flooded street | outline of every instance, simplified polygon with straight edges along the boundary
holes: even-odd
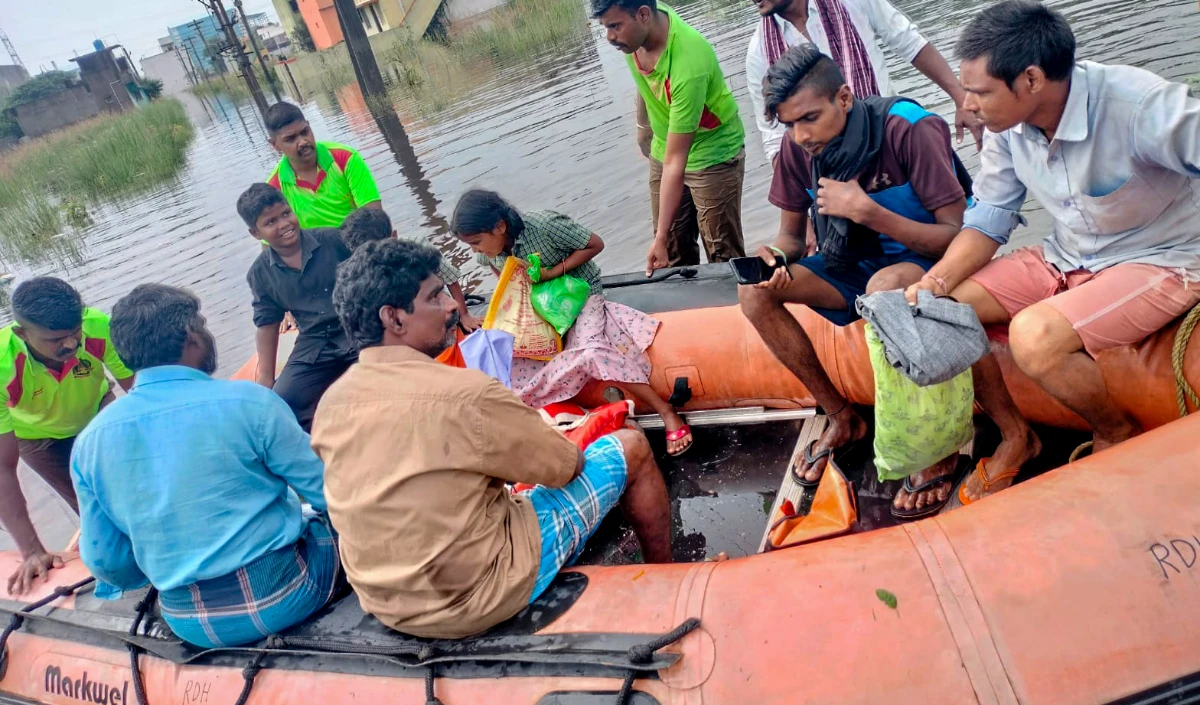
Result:
[[[465,269],[467,289],[486,292],[493,284],[446,231],[457,195],[475,185],[497,189],[521,209],[557,209],[587,224],[607,241],[599,262],[607,273],[641,269],[651,234],[647,165],[634,143],[634,86],[622,57],[593,25],[576,47],[538,58],[527,65],[500,67],[477,86],[457,86],[453,94],[466,96],[436,112],[415,104],[396,104],[396,119],[376,120],[355,85],[332,92],[301,86],[302,105],[319,139],[346,143],[360,150],[377,178],[385,207],[402,236],[430,241]],[[18,278],[40,273],[61,276],[81,290],[88,304],[105,309],[140,282],[160,282],[189,288],[202,298],[205,315],[218,341],[221,375],[234,372],[253,352],[251,297],[244,275],[261,248],[234,212],[235,199],[250,183],[264,179],[277,160],[252,105],[236,106],[231,100],[198,99],[184,96],[197,136],[181,178],[156,192],[93,211],[94,224],[63,248],[75,256],[16,266]],[[1177,81],[1200,72],[1200,16],[1194,0],[1049,0],[1074,24],[1081,59],[1137,65]],[[759,17],[748,1],[697,0],[678,6],[680,14],[714,43],[747,127],[747,168],[743,212],[748,249],[773,238],[778,212],[765,201],[771,177],[754,124],[744,74],[745,49]],[[970,14],[987,3],[980,0],[894,0],[949,59],[958,29]],[[952,111],[943,93],[910,66],[893,63],[892,72],[898,91],[945,115]],[[1045,232],[1045,220],[1031,209],[1029,226],[1016,235],[1020,244],[1036,240]],[[760,524],[731,527],[746,545],[757,543]],[[759,508],[765,499],[749,490],[737,503]],[[969,168],[978,166],[973,143],[959,150]],[[64,542],[53,534],[43,535],[51,546]]]

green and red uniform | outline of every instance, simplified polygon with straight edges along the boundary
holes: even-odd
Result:
[[[358,208],[380,200],[378,188],[370,171],[360,154],[348,146],[330,142],[318,142],[315,147],[319,172],[315,183],[300,180],[286,157],[282,158],[266,182],[281,191],[299,221],[302,229],[326,228],[340,228],[347,217]]]

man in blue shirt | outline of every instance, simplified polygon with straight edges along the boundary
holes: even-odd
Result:
[[[318,512],[325,512],[323,466],[286,403],[270,390],[249,382],[213,380],[217,350],[194,295],[166,285],[141,284],[114,306],[110,339],[138,380],[129,394],[110,405],[78,436],[71,461],[71,474],[79,501],[81,525],[80,558],[99,581],[118,592],[151,584],[159,589],[163,618],[181,639],[205,648],[251,643],[301,622],[331,599],[338,583],[340,564],[334,537],[324,516],[306,517],[298,494]]]

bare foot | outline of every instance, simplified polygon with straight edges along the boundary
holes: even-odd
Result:
[[[672,456],[680,455],[692,445],[693,441],[693,436],[689,433],[680,438],[673,440],[668,439],[667,444],[668,454]],[[684,427],[686,424],[682,417],[673,410],[662,412],[665,429],[668,435]]]
[[[942,482],[925,491],[910,494],[903,486],[897,493],[893,503],[893,508],[906,512],[911,512],[923,509],[928,506],[944,502],[953,488],[953,481],[958,461],[959,453],[955,453],[930,467],[909,477],[908,484],[913,487],[918,487],[937,478],[943,478]]]
[[[989,478],[995,478],[1007,472],[1020,469],[1024,464],[1037,457],[1042,449],[1041,441],[1031,427],[1026,426],[1026,434],[1015,439],[1006,439],[1001,442],[992,457],[986,464],[984,469]],[[979,472],[972,472],[964,485],[964,492],[969,500],[973,502],[1010,487],[1016,476],[990,482],[990,489],[985,491],[984,481]]]
[[[1107,434],[1102,437],[1099,433],[1095,433],[1093,439],[1092,454],[1100,452],[1132,438],[1142,433],[1141,428],[1134,423],[1130,423],[1128,427],[1115,434]]]
[[[811,456],[819,456],[824,450],[836,450],[850,443],[864,438],[868,432],[867,423],[848,405],[843,411],[829,417],[826,428],[811,450]],[[818,482],[823,475],[829,456],[820,457],[808,467],[802,450],[796,461],[796,475],[811,483]]]

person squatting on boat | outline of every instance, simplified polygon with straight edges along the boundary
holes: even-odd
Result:
[[[216,347],[196,297],[189,292],[159,284],[141,284],[113,307],[111,338],[117,352],[137,374],[133,389],[104,409],[77,438],[71,460],[71,477],[79,499],[81,528],[80,557],[100,583],[95,594],[110,597],[150,584],[158,589],[163,618],[179,638],[203,648],[253,643],[301,622],[331,599],[339,582],[340,567],[336,541],[326,518],[303,509],[301,497],[315,511],[324,512],[323,467],[285,402],[275,393],[251,382],[215,380]]]
[[[48,581],[50,569],[63,565],[64,555],[47,551],[34,526],[17,474],[19,459],[23,461],[78,514],[79,506],[70,475],[70,456],[77,437],[98,412],[114,399],[104,370],[109,371],[123,389],[131,388],[134,375],[121,361],[111,341],[109,315],[83,305],[80,294],[66,282],[52,277],[36,277],[20,284],[13,293],[11,303],[14,321],[0,331],[0,519],[21,553],[23,561],[6,583],[10,596],[26,593],[38,578]]]
[[[581,279],[591,286],[591,296],[565,337],[563,350],[548,361],[517,358],[512,360],[512,380],[514,391],[529,407],[540,408],[573,398],[592,380],[610,381],[661,416],[666,426],[669,455],[680,455],[693,443],[691,430],[674,408],[648,385],[652,365],[645,353],[656,335],[659,322],[636,309],[605,300],[600,269],[594,258],[605,248],[601,237],[567,216],[551,211],[532,211],[523,214],[494,192],[475,189],[463,194],[455,209],[450,230],[476,253],[479,261],[499,275],[510,255],[525,260],[538,253],[542,264],[541,282],[568,275]]]
[[[412,242],[389,240],[364,244],[340,267],[333,299],[343,326],[361,349],[359,361],[326,392],[314,420],[313,447],[325,463],[325,489],[346,572],[364,609],[393,629],[418,636],[452,638],[477,634],[516,614],[546,589],[559,570],[575,561],[604,516],[620,503],[634,529],[648,563],[670,563],[670,513],[665,483],[642,432],[626,428],[598,440],[583,452],[498,381],[476,370],[449,367],[432,359],[454,343],[458,312],[437,275],[440,253]],[[537,484],[535,489],[513,495],[505,482]]]
[[[1008,324],[1011,354],[1018,367],[1058,400],[1085,419],[1094,431],[1094,450],[1100,451],[1140,433],[1137,423],[1112,402],[1094,356],[1106,349],[1138,343],[1200,303],[1200,103],[1187,88],[1142,69],[1075,60],[1075,36],[1062,14],[1033,0],[1005,0],[975,15],[956,44],[967,108],[980,116],[988,129],[972,206],[943,259],[906,292],[912,302],[921,288],[971,304],[984,325]],[[1040,441],[1020,414],[1006,388],[994,355],[985,356],[974,368],[977,402],[999,426],[1004,439],[992,457],[982,460],[958,493],[965,505],[1008,487],[1024,464],[1040,453]],[[1023,219],[1019,213],[1028,195],[1033,195],[1055,222],[1044,242],[992,259]],[[945,470],[930,468],[914,484],[934,479]],[[907,504],[931,501],[926,494],[896,500]]]
[[[654,238],[647,257],[646,272],[649,277],[655,269],[700,263],[697,237],[702,243],[709,262],[722,262],[745,255],[741,215],[745,159],[745,134],[736,103],[711,44],[671,9],[652,0],[592,0],[592,15],[605,29],[608,42],[624,53],[638,91],[637,108],[640,144],[650,133],[650,190]],[[640,122],[646,113],[648,124]]]
[[[757,254],[773,265],[778,255],[791,264],[776,269],[768,282],[738,287],[742,310],[774,355],[805,384],[829,418],[824,434],[800,454],[796,475],[804,486],[816,486],[833,451],[865,437],[869,427],[829,379],[807,334],[784,304],[806,304],[835,324],[844,325],[858,318],[853,302],[865,293],[904,288],[918,281],[944,252],[961,227],[972,182],[951,146],[949,127],[943,119],[905,98],[855,97],[836,63],[810,43],[789,49],[768,71],[763,91],[768,117],[788,126],[788,137],[782,141],[768,200],[781,209],[780,229],[773,245],[760,247]],[[806,257],[806,233],[812,225],[820,251]]]

